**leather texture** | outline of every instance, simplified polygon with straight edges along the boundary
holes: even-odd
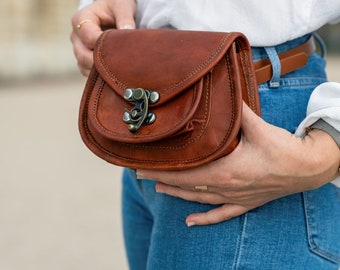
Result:
[[[245,36],[240,33],[231,33],[167,30],[142,30],[107,30],[100,37],[94,50],[94,64],[87,82],[80,105],[79,126],[81,137],[90,150],[101,158],[115,165],[133,168],[176,170],[195,167],[217,159],[232,152],[239,142],[243,99],[259,116],[260,109],[257,85],[251,54],[251,49]],[[135,133],[128,130],[128,124],[123,121],[123,115],[126,110],[132,110],[134,103],[124,99],[124,91],[129,88],[142,88],[159,93],[159,100],[153,104],[148,104],[148,110],[154,114],[156,120],[151,124],[143,124]]]

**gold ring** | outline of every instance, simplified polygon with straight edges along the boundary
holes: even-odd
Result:
[[[208,191],[208,186],[206,185],[198,185],[200,186],[195,186],[194,189],[196,191]]]
[[[88,23],[92,23],[92,20],[88,19],[83,19],[85,20],[80,21],[78,25],[77,24],[77,29],[80,29],[83,24]]]

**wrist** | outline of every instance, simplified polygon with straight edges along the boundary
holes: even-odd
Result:
[[[307,157],[311,163],[311,169],[314,175],[319,177],[320,185],[324,184],[332,180],[339,174],[340,158],[340,149],[333,137],[330,134],[323,130],[314,128],[309,131],[303,141],[304,141],[309,150]]]
[[[336,143],[340,149],[340,131],[337,130],[332,126],[322,119],[321,118],[318,120],[312,125],[307,129],[307,133],[314,129],[319,129],[324,131],[330,135]]]

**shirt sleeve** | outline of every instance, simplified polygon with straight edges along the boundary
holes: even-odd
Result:
[[[302,36],[318,29],[328,23],[335,23],[340,21],[340,0],[286,0],[282,1],[264,0],[216,0],[212,1],[202,0],[137,0],[137,23],[142,28],[164,28],[168,27],[181,30],[197,30],[214,31],[231,32],[235,31],[244,33],[249,40],[252,46],[273,46]]]
[[[90,4],[95,1],[93,0],[80,0],[79,2],[78,9],[81,9]]]
[[[297,129],[295,134],[300,137],[305,136],[306,132],[306,128],[310,126],[315,123],[318,119],[322,119],[338,131],[340,131],[340,83],[332,82],[328,82],[322,84],[315,88],[310,98],[307,108],[307,116],[302,122]]]

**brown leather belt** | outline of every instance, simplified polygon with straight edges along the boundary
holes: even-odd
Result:
[[[315,50],[315,43],[312,35],[306,42],[294,48],[279,54],[279,57],[281,65],[281,75],[283,75],[298,69],[306,65],[308,61],[308,56],[312,54]],[[258,85],[259,84],[270,80],[273,74],[272,70],[272,66],[269,59],[265,59],[254,63],[255,71]]]

